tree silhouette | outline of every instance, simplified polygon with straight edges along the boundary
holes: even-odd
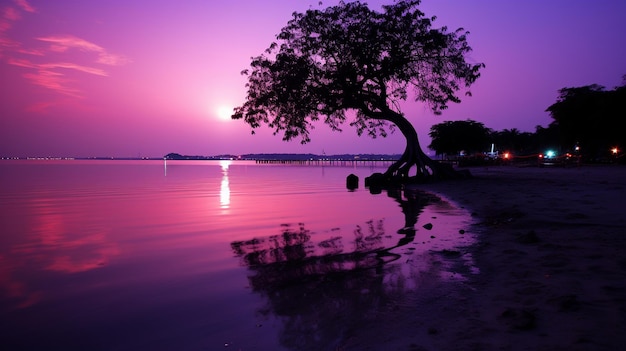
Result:
[[[554,120],[552,123],[559,131],[561,146],[567,150],[571,150],[575,145],[579,145],[582,153],[588,158],[593,160],[609,153],[611,148],[618,146],[622,147],[626,142],[626,126],[624,119],[626,112],[626,85],[608,91],[602,86],[595,84],[586,86],[560,89],[557,102],[546,108]]]
[[[309,143],[313,122],[321,120],[333,130],[340,131],[349,113],[355,117],[349,124],[356,128],[358,135],[366,134],[371,137],[384,136],[398,128],[407,141],[404,153],[384,174],[386,180],[407,181],[413,168],[418,178],[444,176],[447,169],[425,155],[419,144],[416,131],[399,108],[399,102],[407,99],[410,93],[414,93],[416,101],[425,102],[437,114],[448,107],[449,102],[459,103],[458,91],[469,87],[478,78],[482,63],[474,64],[468,63],[465,56],[471,49],[466,39],[468,33],[463,28],[449,33],[446,27],[435,29],[431,26],[435,17],[427,18],[418,8],[419,0],[396,2],[392,5],[383,6],[381,12],[373,11],[365,4],[358,1],[347,3],[342,1],[337,5],[321,10],[309,10],[304,13],[295,13],[263,55],[252,58],[251,69],[241,72],[248,76],[246,101],[233,112],[232,119],[242,119],[254,129],[266,124],[287,141],[299,137],[302,143]]]
[[[464,150],[468,153],[479,152],[486,150],[489,143],[491,130],[482,123],[467,119],[463,121],[448,121],[438,124],[432,126],[429,133],[432,139],[432,143],[428,146],[438,154],[443,154],[452,155]]]
[[[535,152],[540,153],[545,152],[546,149],[558,149],[559,145],[559,129],[557,125],[553,123],[550,123],[547,128],[539,125],[535,126],[535,131],[532,135],[531,142],[532,140],[532,148]]]
[[[521,154],[528,153],[531,142],[532,134],[528,132],[522,132],[516,128],[504,129],[501,131],[492,131],[490,135],[491,142],[494,143],[498,150],[513,152],[517,154]]]
[[[582,143],[586,152],[599,147],[591,140],[596,138],[598,129],[602,129],[603,120],[601,108],[605,91],[604,87],[594,84],[594,85],[572,88],[564,88],[559,91],[559,96],[556,103],[550,106],[547,110],[551,115],[560,132],[560,141],[562,146],[568,146],[573,147],[577,143]]]

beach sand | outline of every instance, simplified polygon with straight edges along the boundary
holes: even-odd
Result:
[[[431,296],[422,297],[421,311],[405,306],[396,313],[393,321],[386,321],[374,335],[347,343],[343,349],[360,350],[626,350],[626,166],[587,166],[578,167],[526,167],[506,166],[470,168],[473,179],[418,185],[421,189],[441,194],[469,210],[478,222],[472,230],[478,234],[478,243],[469,249],[480,272],[462,284],[442,284],[434,289]]]

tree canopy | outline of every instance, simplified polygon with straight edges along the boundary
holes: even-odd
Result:
[[[572,149],[575,145],[579,145],[582,153],[589,157],[594,158],[606,153],[613,147],[626,147],[626,84],[613,90],[608,91],[602,86],[595,84],[586,86],[559,89],[559,95],[556,102],[547,108],[553,120],[552,125],[556,126],[559,132],[561,146],[566,149]]]
[[[298,137],[303,144],[309,142],[314,122],[320,120],[334,130],[340,131],[350,111],[355,117],[349,123],[359,135],[366,134],[372,137],[384,136],[397,127],[407,139],[407,146],[401,160],[389,168],[388,175],[407,176],[410,168],[417,165],[417,174],[433,174],[436,167],[421,150],[413,127],[400,110],[398,103],[413,94],[416,101],[424,102],[436,113],[440,113],[451,103],[460,102],[459,91],[465,90],[478,78],[482,63],[467,63],[465,56],[471,49],[466,40],[468,32],[462,29],[449,32],[446,27],[432,28],[435,17],[426,17],[418,8],[420,0],[412,0],[383,6],[380,12],[372,10],[364,2],[343,2],[321,10],[311,9],[303,13],[296,12],[263,55],[252,58],[251,69],[241,72],[248,77],[245,103],[235,109],[232,119],[243,119],[253,130],[265,124],[288,141]]]
[[[437,154],[458,155],[460,151],[464,151],[468,153],[481,152],[486,150],[490,142],[491,130],[482,123],[468,119],[463,121],[448,121],[441,123],[432,126],[429,133],[431,140],[430,149],[435,150]]]

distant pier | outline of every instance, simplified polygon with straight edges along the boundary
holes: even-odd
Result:
[[[290,165],[323,166],[383,166],[390,165],[397,160],[385,159],[378,160],[368,159],[314,159],[299,160],[277,159],[255,159],[256,164],[277,164]]]

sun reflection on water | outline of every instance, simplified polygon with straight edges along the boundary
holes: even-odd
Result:
[[[223,209],[228,209],[230,206],[230,191],[228,175],[228,169],[232,162],[231,160],[220,160],[220,164],[222,172],[222,177],[220,191],[220,207]]]

